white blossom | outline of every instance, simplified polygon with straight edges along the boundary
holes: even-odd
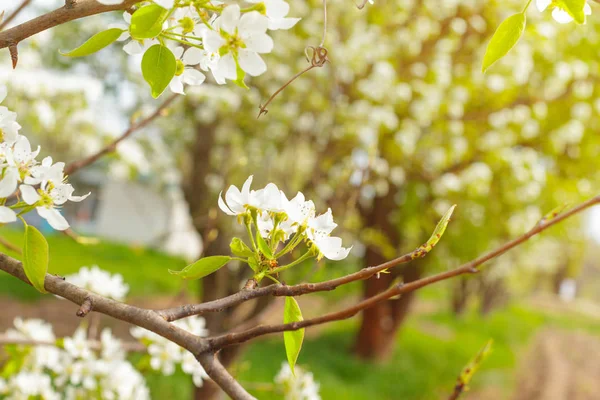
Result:
[[[118,274],[111,274],[95,265],[90,268],[86,266],[82,267],[76,274],[69,275],[65,277],[65,280],[77,286],[93,292],[105,297],[120,301],[124,300],[129,290],[129,286],[124,281],[122,275]]]

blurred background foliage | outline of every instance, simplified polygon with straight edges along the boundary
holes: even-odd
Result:
[[[273,32],[276,50],[266,58],[269,72],[248,82],[251,90],[208,83],[188,90],[162,119],[124,143],[116,155],[95,165],[96,169],[122,180],[132,180],[185,200],[192,225],[202,239],[203,255],[228,253],[229,240],[239,227],[216,209],[216,197],[229,184],[239,185],[252,173],[258,185],[273,182],[289,194],[301,189],[322,211],[331,206],[345,242],[354,244],[352,260],[344,264],[306,265],[286,277],[288,282],[325,279],[381,262],[412,250],[426,240],[441,215],[453,204],[459,205],[444,238],[427,258],[367,282],[318,297],[316,310],[331,309],[388,287],[398,277],[406,282],[456,266],[533,227],[547,213],[559,205],[576,203],[598,192],[597,156],[600,152],[597,49],[600,32],[596,3],[586,25],[561,25],[530,7],[526,35],[506,57],[483,75],[480,66],[487,41],[502,19],[524,7],[523,1],[483,2],[472,0],[379,1],[361,11],[347,0],[329,0],[326,46],[331,63],[304,74],[274,99],[267,114],[257,119],[259,106],[294,74],[307,66],[305,47],[319,45],[323,27],[322,2],[311,0],[292,3],[290,15],[304,18],[293,30]],[[484,267],[482,273],[428,289],[418,302],[411,294],[366,311],[361,319],[337,324],[312,336],[300,358],[322,383],[324,397],[429,399],[448,392],[461,368],[490,336],[498,344],[475,387],[495,387],[497,398],[509,397],[517,381],[518,365],[531,338],[541,329],[577,328],[599,335],[597,245],[588,228],[592,213],[552,229]],[[116,14],[63,25],[24,44],[20,59],[23,75],[8,75],[12,95],[5,103],[19,113],[25,132],[57,159],[76,160],[120,133],[130,118],[152,110],[162,100],[152,101],[139,73],[139,60],[126,56],[118,44],[83,60],[63,59],[56,50],[70,49],[121,16]],[[54,272],[62,274],[92,262],[124,275],[135,295],[202,295],[205,300],[235,292],[248,272],[242,269],[223,270],[201,281],[200,288],[184,287],[162,272],[183,261],[138,248],[120,258],[125,247],[107,244],[82,249],[65,237],[52,240]],[[272,339],[223,355],[244,382],[270,381],[284,358],[281,343]],[[239,324],[269,305],[257,304],[247,312],[208,316],[209,328],[215,333]],[[577,282],[578,301],[560,308],[554,296],[569,278]],[[169,378],[157,378],[155,390],[170,390]],[[196,398],[210,398],[210,389],[201,389]],[[2,280],[5,293],[15,293],[6,279]],[[8,67],[8,56],[2,53],[2,65]],[[495,398],[485,391],[481,398]],[[1,235],[12,240],[11,231]]]

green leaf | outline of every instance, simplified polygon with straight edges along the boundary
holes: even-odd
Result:
[[[157,44],[148,49],[145,53],[142,59],[142,73],[144,78],[151,88],[153,97],[156,98],[160,96],[170,83],[176,72],[176,59],[172,52],[165,46]]]
[[[47,272],[49,259],[49,247],[47,242],[43,235],[33,226],[25,225],[25,237],[23,249],[23,266],[26,276],[35,288],[42,293],[47,293],[44,286],[45,277]]]
[[[251,256],[253,257],[248,257],[248,261],[247,259],[248,264],[252,270],[256,273],[259,271],[259,264],[255,256]]]
[[[484,56],[482,70],[484,72],[493,64],[507,54],[515,45],[523,34],[526,24],[526,19],[525,14],[519,13],[511,16],[504,20],[498,27],[488,45]]]
[[[480,367],[483,361],[488,357],[492,350],[493,339],[489,339],[487,343],[483,346],[477,354],[465,367],[461,373],[459,380],[466,388],[471,380],[473,376],[477,371]]]
[[[230,248],[233,254],[240,257],[251,257],[255,254],[254,253],[240,238],[234,237],[231,242],[230,244]]]
[[[432,234],[426,243],[421,246],[413,252],[413,259],[416,258],[423,257],[431,251],[436,245],[444,234],[456,206],[457,205],[453,205],[442,217],[436,226]]]
[[[576,23],[580,24],[584,24],[586,21],[586,17],[584,11],[584,9],[586,2],[585,0],[559,0],[554,2],[555,5],[565,11],[573,18]]]
[[[258,247],[262,254],[269,259],[273,259],[273,254],[271,249],[264,239],[260,234],[260,232],[258,232],[256,236],[256,239]]]
[[[149,4],[151,5],[144,6],[135,11],[131,18],[131,22],[129,30],[132,38],[140,40],[155,38],[162,32],[164,23],[169,13],[169,11],[155,4]]]
[[[211,274],[217,271],[231,260],[231,257],[227,256],[209,256],[201,259],[189,265],[180,271],[169,270],[169,273],[180,277],[187,280],[193,280],[202,278]]]
[[[305,329],[304,328],[293,331],[284,331],[284,342],[288,361],[293,374],[295,375],[294,368],[298,358],[303,342]],[[284,324],[302,321],[303,319],[298,303],[293,297],[286,297],[285,301],[284,316]]]
[[[83,57],[94,53],[106,47],[116,41],[125,30],[117,28],[113,28],[97,33],[80,46],[72,51],[66,53],[60,52],[61,55],[71,57]]]

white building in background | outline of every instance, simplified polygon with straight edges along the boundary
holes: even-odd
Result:
[[[190,260],[198,257],[202,249],[200,237],[192,225],[187,205],[178,187],[161,193],[151,186],[136,182],[111,179],[97,171],[91,171],[80,176],[76,187],[91,191],[92,195],[84,202],[71,204],[64,210],[74,230],[79,233],[108,240],[157,248]]]

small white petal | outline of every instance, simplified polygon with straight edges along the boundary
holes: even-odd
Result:
[[[236,66],[235,61],[231,53],[229,53],[224,56],[220,58],[218,64],[218,68],[217,66],[219,76],[220,76],[226,79],[235,80],[237,77]]]
[[[144,49],[141,44],[137,41],[136,40],[132,40],[125,44],[123,48],[123,49],[127,54],[131,55],[135,55],[143,53]]]
[[[17,168],[8,168],[5,173],[4,177],[0,182],[0,198],[5,198],[9,196],[14,193],[17,187],[19,174]]]
[[[272,40],[269,35],[264,33],[260,33],[262,34],[257,34],[253,35],[245,40],[246,48],[247,50],[252,51],[259,53],[268,53],[272,51],[274,45]]]
[[[174,93],[185,95],[184,90],[182,78],[181,76],[174,76],[169,85],[170,90]]]
[[[71,195],[68,200],[74,202],[80,202],[84,200],[91,195],[91,192],[88,192],[88,193],[82,196],[77,196]]]
[[[187,69],[186,69],[182,75],[183,82],[189,85],[197,86],[202,84],[205,80],[206,78],[204,74],[196,69],[189,68]]]
[[[280,30],[278,29],[286,30],[291,28],[296,25],[298,21],[302,18],[282,18],[284,19],[270,20],[269,21],[269,30]]]
[[[16,221],[17,217],[15,212],[11,209],[5,206],[0,206],[0,223],[8,223]]]
[[[241,37],[245,39],[247,37],[256,34],[265,33],[268,27],[268,18],[256,11],[252,11],[243,15],[240,19],[238,27],[238,31]]]
[[[536,6],[539,11],[542,12],[547,9],[547,8],[551,3],[552,0],[536,0]]]
[[[162,7],[166,9],[170,9],[173,8],[174,2],[174,0],[154,0],[155,3]]]
[[[236,213],[232,212],[226,204],[222,198],[222,192],[219,193],[218,204],[219,208],[225,213],[232,216],[236,215]]]
[[[218,18],[220,28],[227,32],[227,33],[234,34],[240,20],[240,7],[236,4],[225,7],[219,19]]]
[[[206,51],[210,53],[218,52],[221,47],[225,44],[225,40],[221,36],[220,34],[212,30],[206,30],[203,36],[203,44]]]
[[[199,49],[194,47],[190,47],[184,54],[182,60],[185,65],[196,65],[200,63],[203,59],[205,55],[203,51]]]
[[[33,187],[28,185],[21,185],[20,188],[21,194],[23,199],[27,204],[32,205],[36,203],[41,197]]]
[[[260,75],[266,71],[267,69],[265,62],[262,59],[256,52],[249,51],[245,49],[239,49],[239,63],[241,68],[247,73],[252,76],[256,76]]]
[[[552,16],[556,22],[563,24],[569,23],[573,21],[573,18],[565,11],[557,7],[555,8],[554,8],[552,12]]]
[[[587,2],[584,7],[584,15],[591,15],[592,11],[591,7]]]
[[[266,12],[268,19],[283,19],[288,14],[289,10],[289,4],[282,0],[265,0]]]
[[[46,219],[49,224],[56,230],[62,231],[69,228],[69,224],[65,218],[61,215],[59,211],[53,208],[37,207],[36,209],[38,213],[42,218]]]
[[[172,48],[172,52],[176,59],[180,59],[182,56],[184,52],[184,48],[182,46],[178,46],[173,49]]]

